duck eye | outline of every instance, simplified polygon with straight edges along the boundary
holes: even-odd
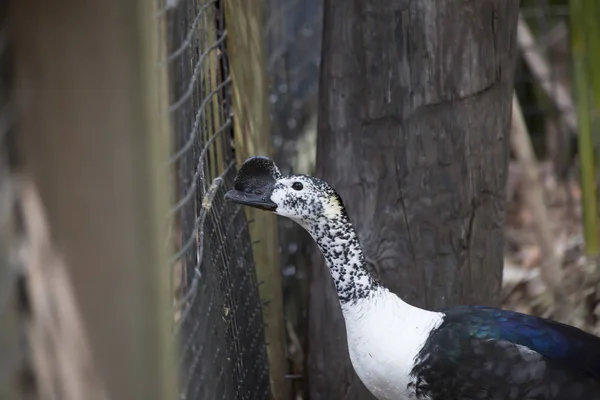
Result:
[[[297,191],[299,191],[303,189],[303,187],[302,183],[298,182],[295,182],[292,184],[292,188]]]

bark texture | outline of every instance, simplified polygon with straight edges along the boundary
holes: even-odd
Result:
[[[333,184],[342,197],[361,240],[370,266],[386,286],[412,304],[432,309],[457,304],[499,305],[503,258],[503,228],[514,68],[516,55],[516,30],[519,0],[420,0],[416,1],[362,0],[325,0],[321,75],[320,82],[317,164],[318,175]],[[356,375],[349,362],[344,323],[331,279],[320,254],[316,250],[310,285],[309,388],[311,399],[372,399]]]

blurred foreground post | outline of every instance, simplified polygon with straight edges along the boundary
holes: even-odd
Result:
[[[331,182],[343,198],[363,244],[369,264],[385,285],[412,304],[432,308],[458,304],[499,305],[504,249],[503,228],[514,67],[516,55],[516,30],[519,2],[515,0],[438,1],[434,0],[388,2],[373,0],[357,3],[340,0],[325,0],[317,158],[318,175]],[[319,255],[314,263],[310,293],[310,399],[371,399],[350,366],[342,317],[331,281]]]
[[[12,53],[8,44],[7,29],[8,2],[0,2],[0,9],[0,399],[21,399],[21,393],[18,383],[19,374],[22,370],[21,353],[19,346],[19,334],[20,329],[16,303],[16,267],[10,258],[11,246],[14,246],[14,189],[12,184],[7,139],[12,133],[13,125],[8,113],[12,105],[11,100],[13,77],[13,62]]]
[[[33,178],[46,211],[53,243],[64,258],[89,339],[93,359],[111,400],[172,399],[176,397],[176,370],[173,358],[172,319],[166,239],[169,186],[166,165],[169,149],[167,98],[158,66],[159,37],[157,33],[156,2],[108,0],[60,0],[49,2],[13,0],[13,27],[15,38],[19,132],[26,168]]]

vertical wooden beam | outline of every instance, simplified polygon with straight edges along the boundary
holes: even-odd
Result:
[[[317,172],[339,191],[355,224],[369,263],[384,284],[411,304],[432,308],[456,304],[499,304],[503,262],[503,228],[514,67],[516,56],[516,30],[519,0],[393,1],[367,0],[356,2],[341,0],[325,0],[320,84],[317,153]],[[330,277],[319,254],[313,266],[310,285],[309,324],[310,400],[343,398],[349,400],[372,398],[355,375],[349,362],[343,319]]]
[[[267,100],[268,94],[264,71],[264,37],[262,31],[263,3],[259,0],[225,0],[229,58],[232,76],[234,97],[233,101],[234,109],[235,148],[238,165],[250,156],[271,154],[271,143],[269,127]],[[284,380],[287,369],[285,327],[284,328],[281,277],[278,253],[279,249],[276,216],[262,211],[246,208],[245,212],[248,220],[253,220],[249,227],[251,239],[255,242],[253,249],[261,300],[269,302],[263,309],[270,373],[271,393],[275,400],[289,398],[289,384]]]
[[[220,76],[218,49],[211,49],[202,67],[204,72],[205,81],[202,85],[206,88],[203,97],[210,97],[204,113],[204,118],[206,126],[206,136],[203,140],[208,140],[219,132],[221,128],[221,124],[225,119],[221,114],[222,108],[220,102],[224,89],[217,89],[221,81]],[[216,21],[217,16],[214,7],[207,7],[201,25],[202,34],[204,45],[202,51],[204,52],[218,40]],[[223,152],[222,140],[216,140],[211,146],[211,169],[216,177],[221,175],[224,170],[226,156]],[[203,4],[209,4],[215,0],[203,0]]]
[[[162,47],[157,32],[155,1],[85,0],[58,0],[50,3],[30,0],[14,1],[14,28],[16,47],[17,94],[21,145],[27,168],[34,178],[45,206],[54,243],[63,255],[73,282],[98,370],[107,387],[110,399],[139,400],[176,398],[176,378],[172,350],[169,275],[166,240],[166,227],[169,191],[165,167],[169,149],[169,132],[163,119],[168,117],[163,73],[158,70],[158,50]]]

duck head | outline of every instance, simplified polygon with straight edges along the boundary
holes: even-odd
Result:
[[[229,191],[225,195],[225,199],[236,203],[269,211],[291,219],[305,226],[324,219],[333,219],[345,216],[345,210],[341,198],[329,184],[317,178],[304,175],[294,175],[282,176],[279,170],[273,161],[267,157],[257,156],[246,160],[239,170],[234,181],[234,189]]]

